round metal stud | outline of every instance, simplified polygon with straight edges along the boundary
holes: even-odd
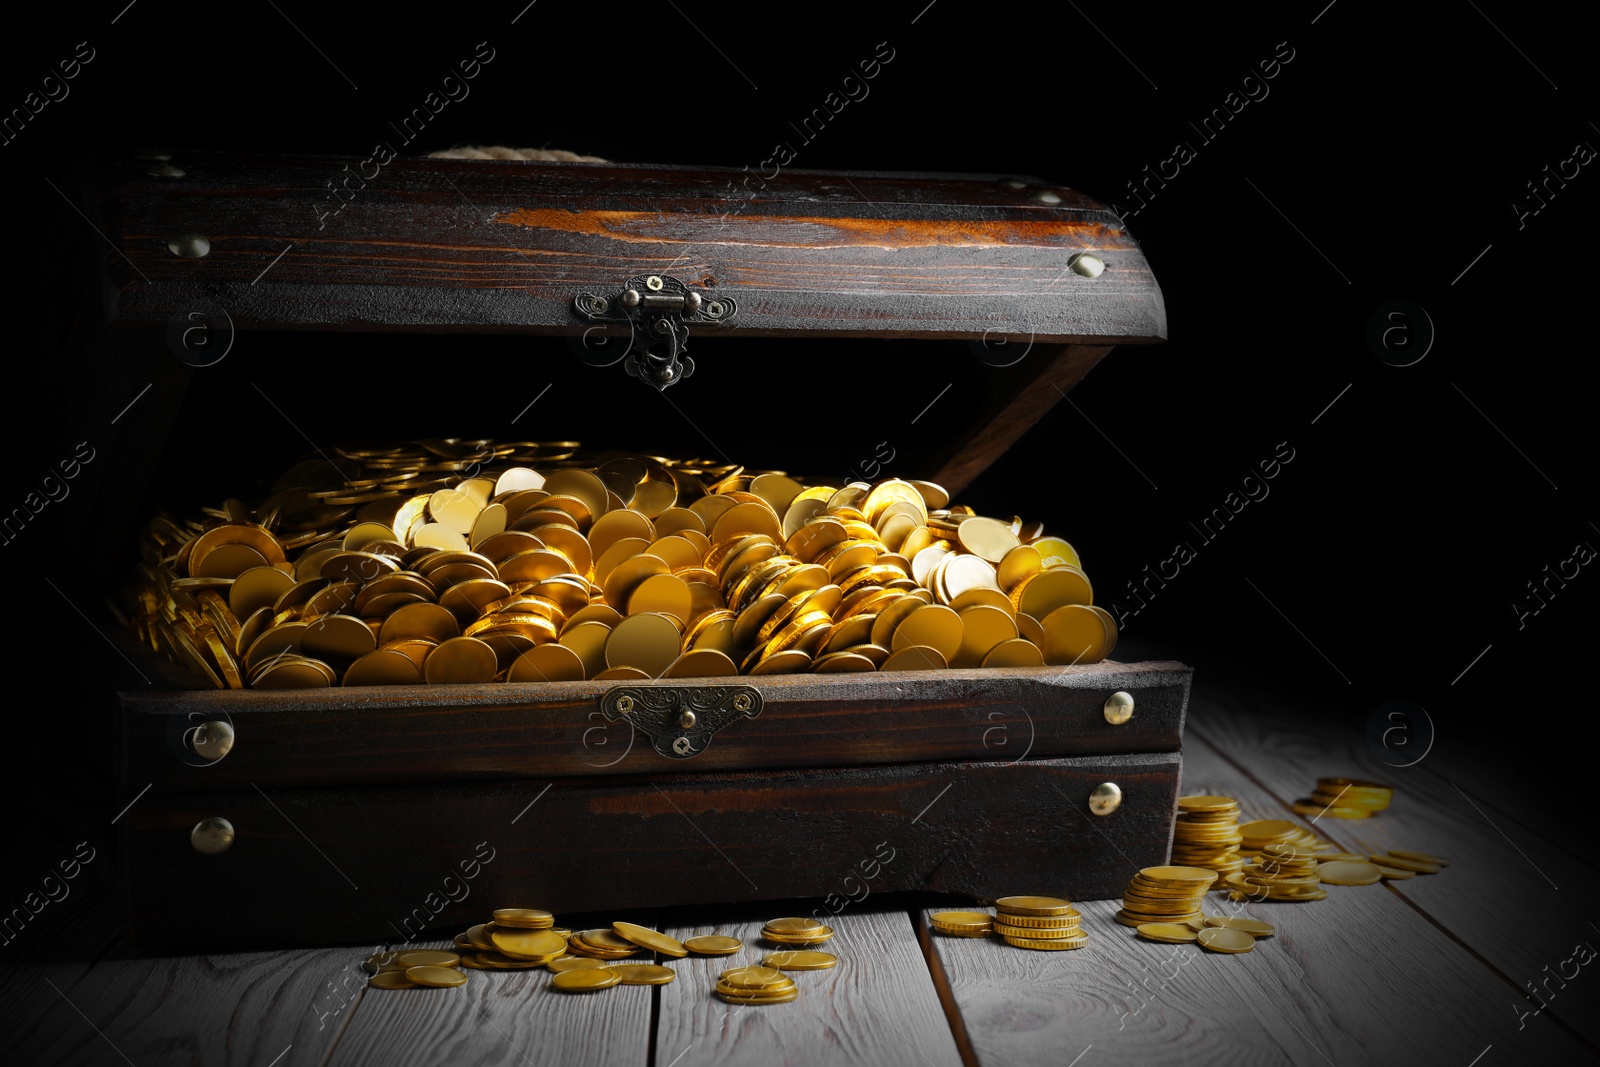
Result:
[[[699,293],[691,290],[686,294],[685,301],[685,307],[688,312],[692,313],[696,312],[701,308],[703,300]]]
[[[186,738],[187,745],[196,755],[212,763],[219,761],[231,751],[235,740],[235,732],[230,723],[220,720],[212,720],[204,723],[193,729]]]
[[[227,819],[220,817],[209,817],[197,823],[191,832],[191,843],[198,852],[208,855],[220,854],[230,848],[235,838],[235,829]]]
[[[624,291],[620,297],[620,303],[626,308],[635,308],[641,303],[641,296],[638,291],[630,288]]]
[[[1118,691],[1109,696],[1104,704],[1104,716],[1107,722],[1116,725],[1126,724],[1132,718],[1135,708],[1135,701],[1131,694],[1124,691]]]
[[[697,718],[694,712],[689,710],[684,710],[679,717],[680,726],[685,729],[691,728],[695,725]]]
[[[1090,278],[1098,278],[1105,269],[1105,262],[1091,252],[1081,252],[1072,256],[1068,262],[1069,269],[1082,276]]]
[[[1055,205],[1062,203],[1062,198],[1054,192],[1049,190],[1040,190],[1032,196],[1035,201],[1049,205]]]
[[[1106,816],[1117,810],[1122,800],[1122,791],[1114,782],[1105,782],[1096,787],[1092,792],[1089,799],[1090,810],[1097,816]]]
[[[195,259],[202,258],[208,254],[211,248],[209,239],[202,235],[192,233],[176,234],[169,238],[167,245],[172,254],[184,258]]]
[[[146,172],[149,176],[160,177],[180,178],[186,176],[186,171],[168,162],[160,162],[148,168]]]
[[[658,276],[651,276],[646,277],[646,284],[647,288],[654,292],[660,291],[663,287],[663,280]]]

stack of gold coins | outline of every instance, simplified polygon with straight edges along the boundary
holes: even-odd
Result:
[[[1332,851],[1333,845],[1308,830],[1286,820],[1271,819],[1250,821],[1239,825],[1242,839],[1238,849],[1241,857],[1255,859],[1265,846],[1277,844],[1288,844],[1303,850],[1318,852]]]
[[[1214,795],[1194,795],[1178,798],[1171,858],[1174,864],[1209,869],[1223,876],[1242,869],[1244,861],[1238,851],[1243,839],[1237,821],[1239,806],[1233,798]]]
[[[439,950],[408,950],[404,951],[377,954],[364,961],[363,966],[370,974],[369,987],[381,989],[406,989],[428,987],[453,987],[465,984],[468,978],[460,969],[461,959],[456,953]]]
[[[1064,898],[1024,895],[1003,897],[995,902],[996,913],[992,920],[993,932],[1006,943],[1015,947],[1041,951],[1077,950],[1087,944],[1089,935],[1080,928],[1081,914]]]
[[[1131,879],[1124,893],[1123,906],[1114,919],[1122,925],[1134,927],[1153,922],[1181,924],[1203,916],[1202,907],[1204,896],[1218,877],[1217,873],[1205,868],[1182,866],[1160,866],[1143,869]]]
[[[1285,842],[1268,844],[1261,848],[1255,862],[1247,865],[1238,873],[1226,876],[1224,880],[1234,899],[1243,899],[1304,902],[1326,899],[1327,893],[1320,886],[1317,855],[1311,850]]]
[[[987,913],[974,911],[941,911],[933,914],[929,919],[935,931],[949,936],[988,937],[993,931],[993,917]]]
[[[748,1005],[767,1005],[794,1001],[798,995],[798,987],[794,981],[775,968],[763,966],[745,966],[723,971],[715,988],[716,995],[726,1002]]]
[[[625,958],[638,954],[641,946],[616,934],[615,930],[600,928],[576,932],[566,941],[566,947],[570,954],[608,960]]]
[[[786,917],[768,921],[763,928],[762,935],[766,940],[785,945],[810,945],[824,942],[834,936],[834,929],[814,919],[799,917]]]
[[[1290,806],[1297,814],[1319,817],[1324,815],[1344,819],[1365,819],[1388,808],[1393,797],[1392,787],[1379,783],[1348,778],[1319,778],[1316,787],[1310,797],[1297,800]]]
[[[1033,523],[977,515],[932,482],[896,480],[809,486],[782,473],[626,455],[580,462],[573,442],[504,443],[450,439],[374,447],[344,446],[295,465],[254,507],[232,499],[192,523],[160,516],[147,528],[134,587],[122,605],[124,620],[144,642],[218,688],[596,680],[1093,663],[1111,654],[1117,635],[1112,615],[1094,604],[1092,588],[1071,545]]]

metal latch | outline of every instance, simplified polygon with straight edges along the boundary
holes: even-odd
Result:
[[[617,295],[609,297],[586,292],[577,293],[573,301],[575,312],[593,322],[611,325],[627,324],[630,332],[624,360],[624,370],[660,391],[694,373],[694,360],[683,354],[688,342],[688,324],[712,326],[726,324],[737,312],[736,302],[727,297],[706,298],[680,280],[668,276],[652,275],[631,278]]]
[[[655,750],[667,758],[688,759],[705,750],[714,734],[737,718],[755,718],[760,714],[762,703],[760,692],[751,686],[627,686],[610,689],[601,699],[599,708],[609,722],[624,719],[650,736]]]

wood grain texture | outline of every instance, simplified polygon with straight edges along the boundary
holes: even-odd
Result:
[[[738,719],[718,733],[702,753],[686,760],[666,758],[652,749],[649,736],[621,720],[610,724],[599,711],[599,697],[617,683],[597,682],[370,687],[291,691],[178,691],[123,694],[123,782],[130,794],[153,782],[157,792],[394,782],[589,776],[796,767],[858,766],[940,760],[1064,756],[1179,749],[1190,669],[1173,661],[1155,663],[853,675],[797,675],[733,680],[760,690],[764,707],[756,719]],[[172,742],[182,727],[226,714],[238,736],[233,751],[216,765],[192,766],[177,758]],[[1133,693],[1137,702],[1134,718],[1120,727],[1104,720],[1103,702],[1118,689]]]
[[[1277,934],[1239,957],[1207,953],[1194,946],[1147,943],[1112,920],[1119,901],[1078,902],[1092,940],[1084,950],[1059,953],[1026,952],[992,939],[932,938],[981,1065],[1065,1065],[1088,1049],[1084,1064],[1163,1063],[1232,1065],[1242,1063],[1337,1064],[1468,1063],[1493,1044],[1488,1062],[1580,1062],[1592,1052],[1556,1027],[1516,1029],[1501,980],[1397,897],[1381,887],[1330,887],[1328,900],[1306,904],[1246,904],[1244,913],[1277,925]],[[1233,795],[1249,815],[1273,808],[1274,799],[1205,745],[1189,745],[1182,792]],[[1222,893],[1208,896],[1207,914],[1233,914]],[[1240,751],[1260,760],[1242,739]]]
[[[321,1064],[345,1020],[359,1002],[365,979],[358,966],[368,949],[319,949],[300,951],[150,958],[115,958],[99,963],[74,985],[50,992],[35,1025],[7,1049],[10,1062],[37,1064],[68,1063],[90,1065],[201,1064],[291,1067]],[[42,983],[48,975],[31,968],[24,972]],[[206,921],[202,904],[195,920]]]
[[[870,899],[826,919],[837,934],[819,948],[839,957],[840,963],[827,971],[788,972],[800,989],[796,1001],[763,1007],[724,1003],[712,990],[726,968],[759,963],[766,953],[782,947],[760,939],[763,922],[774,915],[733,920],[725,924],[671,927],[668,932],[678,939],[717,932],[741,938],[746,945],[738,955],[719,958],[689,958],[673,963],[679,978],[660,989],[661,1003],[656,1039],[656,1063],[685,1067],[777,1067],[805,1067],[846,1063],[870,1064],[874,1067],[959,1067],[961,1060],[906,911],[878,911]]]
[[[334,158],[183,153],[181,178],[153,178],[135,161],[109,158],[90,178],[83,199],[117,249],[101,251],[121,321],[161,323],[198,300],[227,307],[237,328],[437,329],[455,332],[577,332],[570,301],[582,289],[613,296],[629,277],[662,271],[739,301],[739,316],[718,333],[979,338],[994,331],[1065,343],[1160,341],[1167,332],[1161,294],[1138,247],[1112,210],[1070,190],[1039,183],[1013,190],[994,175],[917,175],[792,171],[760,188],[744,187],[744,173],[728,168],[399,159],[382,168],[381,180],[363,181]],[[197,261],[174,256],[166,245],[176,232],[207,235],[211,252]],[[1101,277],[1085,278],[1067,269],[1071,256],[1093,250],[1107,265]],[[1061,199],[1052,205],[1033,198],[1047,189]]]
[[[469,970],[466,986],[445,989],[367,990],[327,1064],[334,1067],[450,1064],[454,1067],[517,1065],[524,1067],[648,1067],[652,991],[651,987],[618,987],[590,995],[567,995],[549,987],[551,973],[540,969],[500,972]],[[474,921],[485,921],[490,904],[479,908]],[[451,946],[418,941],[419,948]]]
[[[568,912],[851,893],[834,865],[891,850],[880,891],[931,890],[988,899],[1018,884],[1047,885],[1078,896],[1115,891],[1132,863],[1156,863],[1168,847],[1180,758],[1175,752],[990,763],[960,762],[874,767],[550,780],[463,786],[297,790],[275,789],[145,798],[124,818],[130,936],[143,943],[283,945],[362,937],[381,938],[475,920],[485,899],[538,899],[541,907]],[[197,821],[215,814],[231,820],[238,838],[222,855],[202,856],[188,842]],[[1086,810],[1090,791],[1108,778],[1120,784],[1125,799],[1114,814],[1098,818]],[[211,923],[199,928],[189,919],[193,898],[209,900]],[[283,892],[286,877],[298,891]]]
[[[1388,811],[1364,820],[1319,819],[1314,831],[1351,851],[1372,853],[1397,848],[1440,854],[1453,862],[1444,872],[1386,884],[1388,889],[1462,940],[1506,980],[1505,995],[1494,1013],[1530,1033],[1541,1021],[1534,1012],[1557,1018],[1600,1048],[1600,960],[1591,968],[1573,960],[1575,945],[1600,951],[1600,931],[1591,924],[1586,907],[1571,902],[1593,884],[1593,870],[1561,849],[1531,838],[1516,821],[1498,811],[1490,813],[1480,798],[1495,795],[1497,781],[1447,778],[1448,769],[1435,770],[1431,759],[1404,770],[1388,767],[1367,748],[1364,736],[1312,729],[1247,711],[1248,696],[1229,714],[1217,714],[1209,703],[1198,736],[1244,766],[1273,795],[1260,816],[1310,822],[1286,809],[1287,802],[1306,796],[1319,776],[1354,775],[1393,784],[1397,793]]]

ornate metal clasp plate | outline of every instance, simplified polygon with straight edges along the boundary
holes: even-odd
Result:
[[[630,326],[630,340],[623,366],[627,373],[661,391],[694,373],[694,360],[685,355],[690,325],[718,326],[727,323],[737,312],[736,302],[727,297],[707,298],[678,279],[662,275],[647,275],[630,279],[616,296],[604,296],[582,291],[573,298],[575,313],[595,323]]]
[[[688,759],[704,751],[715,733],[737,718],[756,718],[761,711],[762,701],[759,691],[749,686],[629,686],[610,689],[601,699],[600,709],[608,721],[624,719],[650,736],[655,750],[663,756],[674,759]]]

